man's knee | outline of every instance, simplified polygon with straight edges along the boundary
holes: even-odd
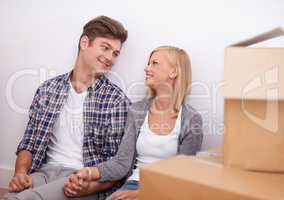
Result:
[[[43,198],[35,191],[31,189],[28,189],[21,192],[17,193],[9,193],[5,195],[3,199],[6,200],[43,200]]]
[[[18,198],[14,197],[19,193],[7,193],[0,199],[3,200],[15,200]]]

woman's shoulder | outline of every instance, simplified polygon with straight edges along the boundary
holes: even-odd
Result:
[[[202,118],[200,113],[191,105],[189,104],[191,103],[185,102],[183,104],[183,111],[182,111],[184,116],[190,118]]]

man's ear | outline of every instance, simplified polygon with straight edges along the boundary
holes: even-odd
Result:
[[[81,37],[80,42],[80,49],[86,49],[88,47],[89,43],[89,38],[85,35]]]

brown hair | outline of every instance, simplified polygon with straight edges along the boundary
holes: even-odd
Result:
[[[128,36],[128,33],[121,23],[113,19],[106,16],[98,16],[90,21],[84,25],[82,34],[81,34],[79,42],[78,49],[80,52],[80,41],[83,36],[87,36],[88,37],[90,42],[91,42],[97,37],[102,37],[116,39],[120,40],[121,44],[125,42]]]

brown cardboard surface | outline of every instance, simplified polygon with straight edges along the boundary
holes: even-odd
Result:
[[[244,101],[236,100],[227,100],[225,102],[225,111],[224,152],[224,161],[225,165],[235,166],[251,170],[278,172],[284,172],[284,101],[273,101],[271,102],[255,100],[248,100]]]
[[[252,48],[248,46],[253,44],[284,35],[283,27],[275,29],[246,40],[227,47],[225,51],[225,57],[224,78],[225,84],[223,88],[223,94],[225,101],[224,112],[224,164],[230,166],[234,166],[250,170],[277,172],[284,172],[284,103],[284,48],[264,48],[256,47]]]
[[[225,167],[220,163],[194,157],[182,156],[178,156],[171,159],[162,161],[148,166],[141,169],[140,180],[140,191],[139,195],[141,200],[156,200],[160,199],[165,200],[209,200],[238,200],[275,199],[275,200],[284,198],[284,192],[283,188],[284,184],[284,174],[279,174],[252,172],[233,168]]]
[[[196,155],[197,158],[202,159],[209,161],[214,161],[212,162],[221,164],[225,163],[222,161],[224,161],[223,156],[223,147],[221,146],[219,147],[217,147],[209,149],[205,151],[198,152]]]
[[[225,67],[224,72],[225,80],[225,85],[223,91],[224,98],[231,99],[279,99],[283,100],[284,98],[284,48],[273,48],[269,49],[265,48],[249,48],[235,47],[231,47],[226,49],[225,56]]]
[[[223,96],[227,99],[259,99],[264,100],[266,99],[271,100],[275,99],[284,100],[284,48],[251,48],[246,46],[248,46],[265,40],[284,35],[284,29],[279,28],[244,41],[230,46],[225,49],[225,55],[224,80],[225,84],[223,88]]]

